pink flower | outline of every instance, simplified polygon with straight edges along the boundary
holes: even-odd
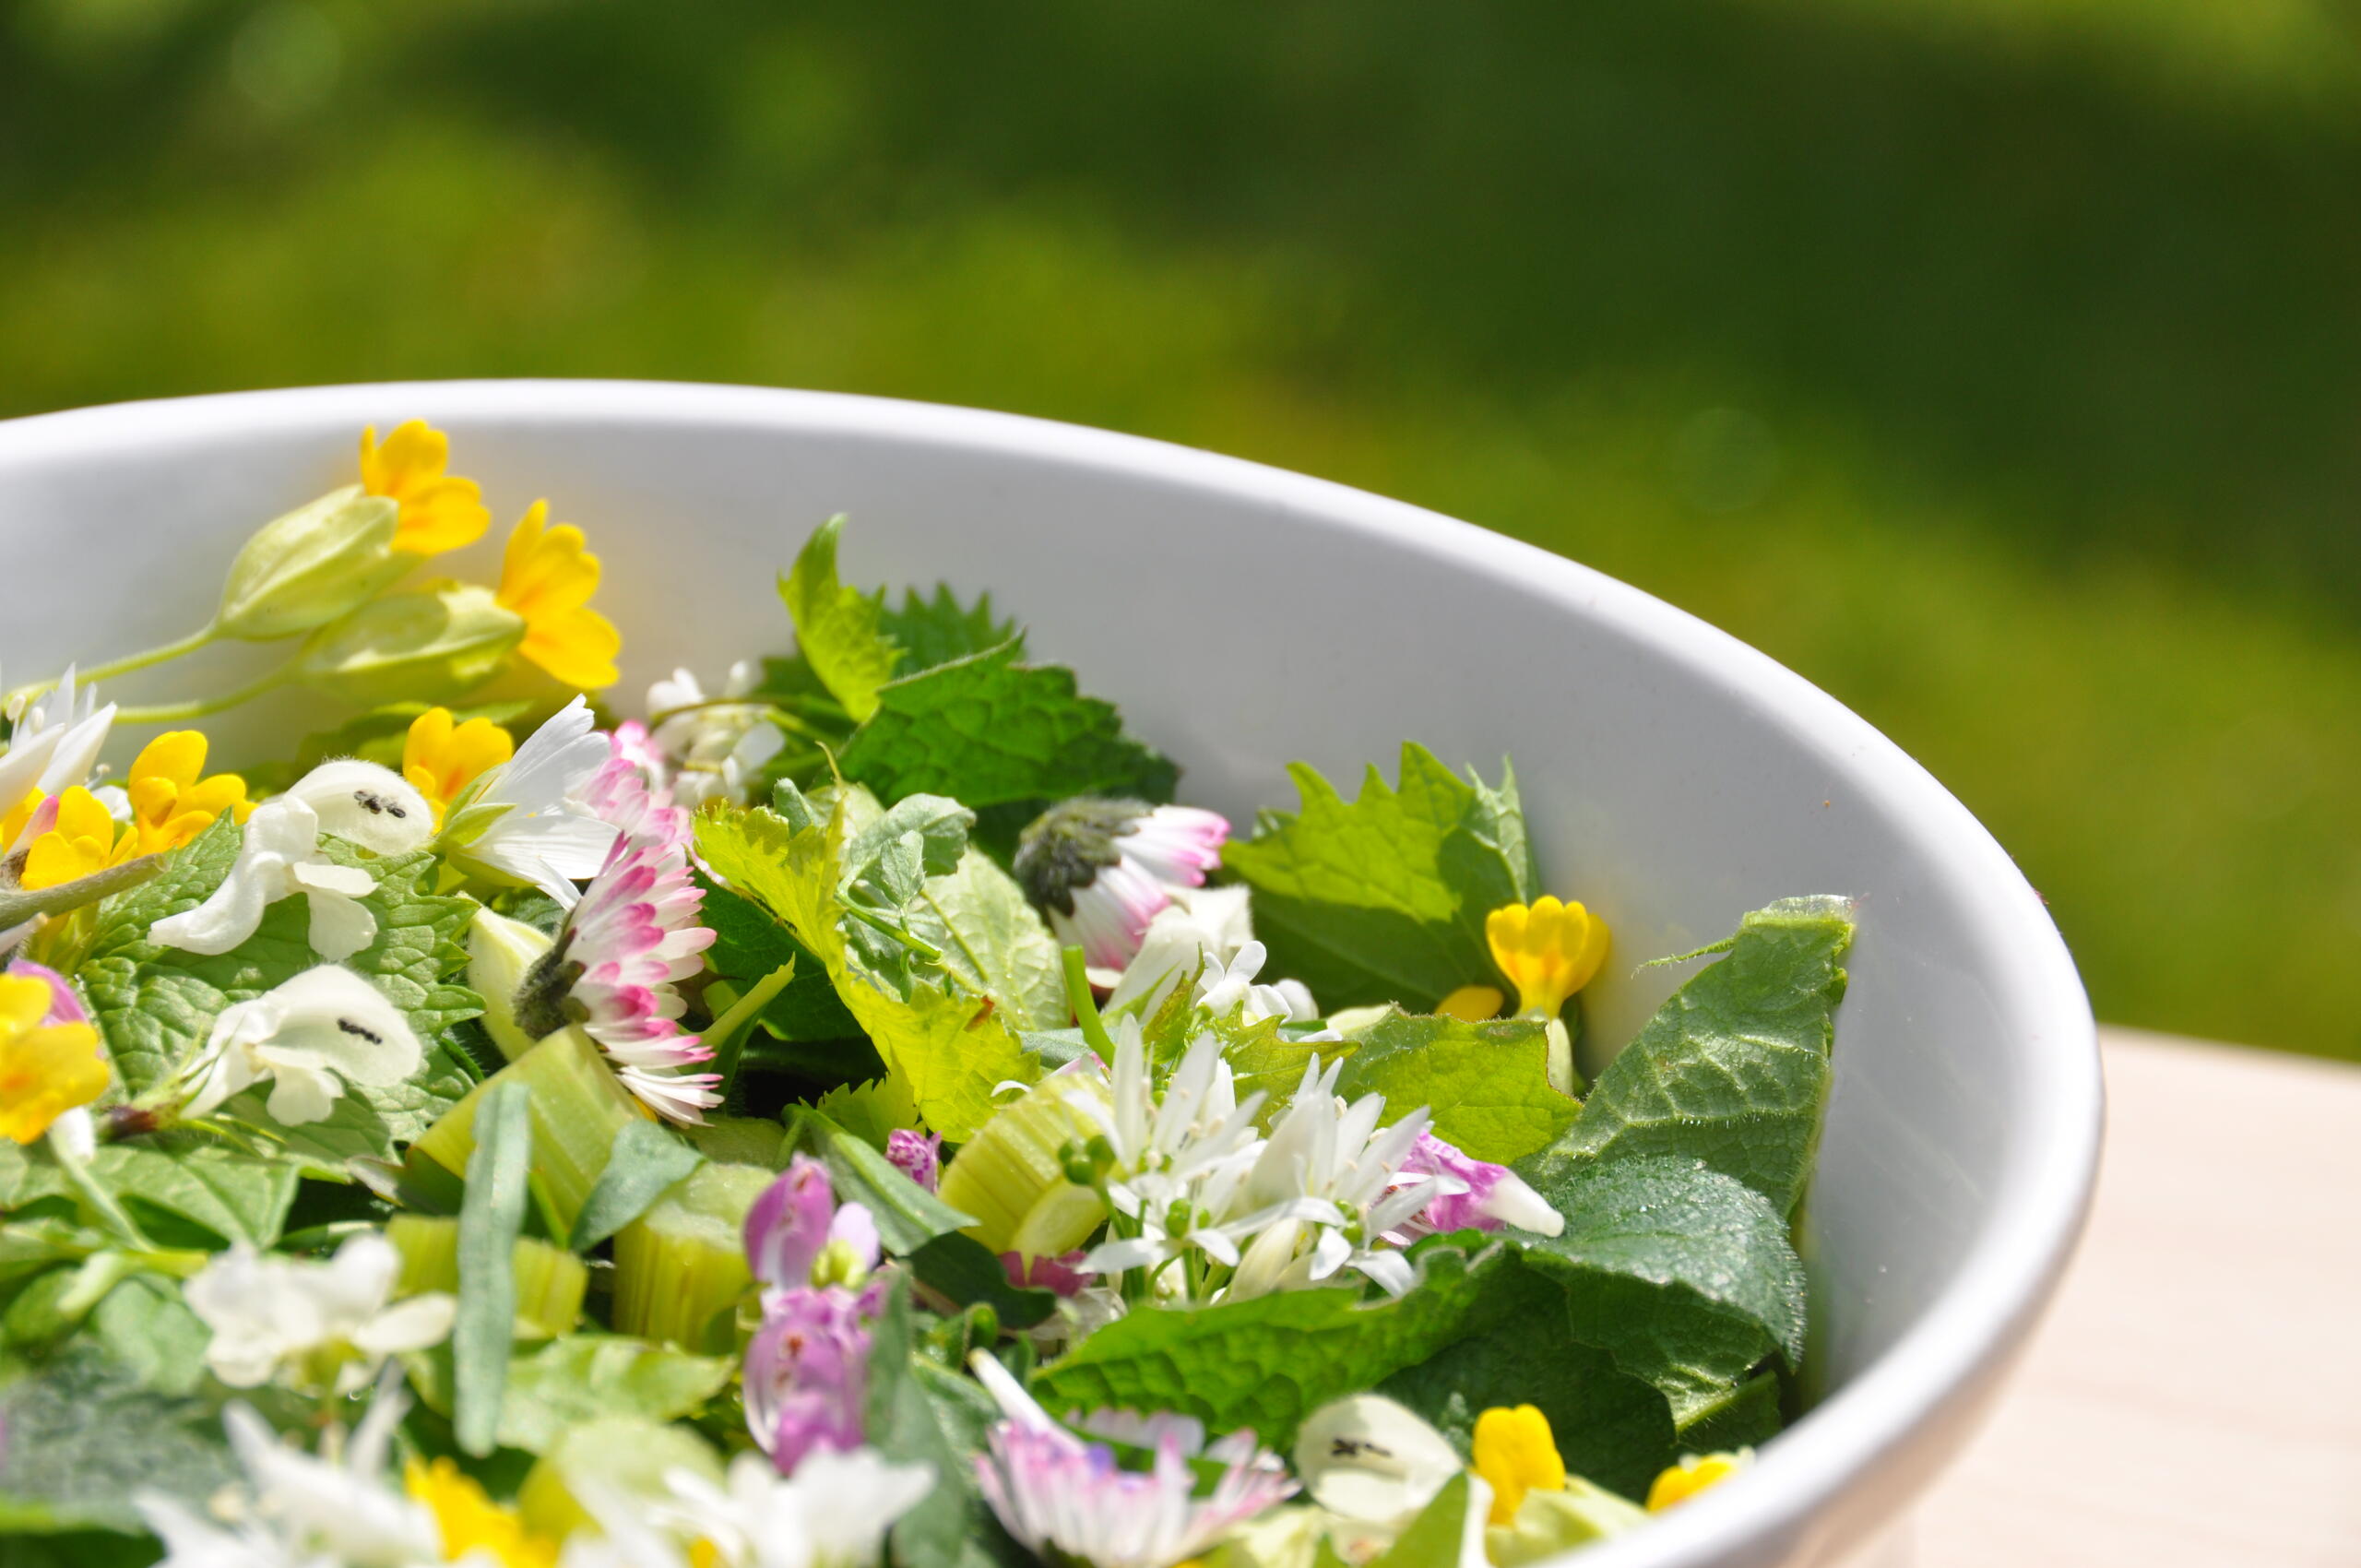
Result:
[[[939,1184],[941,1135],[922,1136],[914,1131],[896,1129],[889,1133],[885,1151],[888,1159],[916,1184],[930,1194],[937,1192]]]
[[[975,1459],[979,1490],[1009,1534],[1046,1562],[1070,1560],[1100,1568],[1164,1568],[1199,1555],[1230,1529],[1291,1496],[1297,1489],[1279,1458],[1258,1449],[1252,1432],[1241,1431],[1206,1446],[1201,1425],[1189,1418],[1101,1411],[1082,1424],[1153,1449],[1153,1469],[1144,1473],[1121,1469],[1108,1443],[1088,1442],[1050,1420],[996,1360],[979,1350],[969,1363],[1005,1414],[987,1433],[987,1452]],[[1192,1460],[1200,1455],[1227,1466],[1209,1496],[1198,1500]]]
[[[783,1475],[791,1475],[805,1455],[819,1448],[847,1453],[861,1444],[871,1337],[860,1299],[841,1285],[817,1289],[807,1286],[781,1292],[768,1302],[764,1322],[749,1343],[743,1367],[743,1397],[748,1430]]]
[[[836,1204],[825,1165],[808,1156],[799,1155],[750,1207],[743,1226],[750,1272],[773,1293],[813,1286],[815,1268],[831,1244],[841,1243],[834,1283],[853,1283],[877,1267],[883,1251],[872,1215],[860,1203]]]
[[[1080,945],[1091,968],[1118,972],[1136,956],[1150,921],[1173,902],[1170,889],[1202,886],[1208,873],[1217,868],[1230,825],[1216,813],[1194,808],[1082,797],[1056,805],[1026,829],[1014,862],[1014,873],[1062,943]]]
[[[1495,1230],[1507,1224],[1548,1236],[1560,1233],[1565,1218],[1520,1178],[1505,1167],[1470,1158],[1447,1142],[1423,1130],[1409,1154],[1401,1162],[1388,1194],[1403,1191],[1423,1182],[1430,1200],[1417,1215],[1387,1233],[1385,1239],[1401,1247],[1423,1235],[1468,1229]]]
[[[1074,1298],[1092,1284],[1095,1275],[1079,1267],[1086,1253],[1077,1250],[1056,1258],[1047,1255],[1026,1256],[1014,1252],[1001,1253],[1001,1260],[1012,1284],[1019,1288],[1047,1289],[1062,1298]]]
[[[38,979],[49,984],[51,997],[50,1007],[42,1023],[52,1026],[89,1022],[89,1016],[72,984],[56,971],[29,960],[14,959],[4,964],[5,972],[12,976]]]

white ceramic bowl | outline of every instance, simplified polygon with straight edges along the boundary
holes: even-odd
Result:
[[[1185,768],[1184,797],[1244,817],[1257,802],[1292,804],[1282,765],[1304,757],[1343,781],[1417,737],[1453,763],[1513,756],[1551,888],[1604,911],[1617,947],[1587,1000],[1596,1038],[1625,1040],[1679,976],[1633,965],[1720,937],[1743,911],[1792,893],[1857,895],[1861,926],[1837,1039],[1835,1087],[1806,1229],[1822,1401],[1739,1480],[1582,1560],[1587,1568],[1826,1562],[1871,1550],[1975,1422],[2058,1277],[2086,1206],[2099,1142],[2102,1094],[2092,1018],[2072,965],[2040,902],[1997,844],[1931,778],[1859,718],[1756,651],[1625,585],[1482,529],[1319,481],[1144,440],[995,414],[830,395],[671,385],[526,382],[337,387],[127,405],[0,423],[0,663],[14,680],[144,646],[202,623],[232,549],[262,519],[353,478],[356,432],[421,415],[451,431],[459,470],[482,481],[498,522],[462,569],[489,576],[504,524],[538,495],[584,528],[607,564],[601,605],[626,631],[625,695],[682,663],[706,673],[789,639],[771,574],[825,516],[849,512],[848,579],[984,588],[1030,627],[1036,655],[1067,662]]]

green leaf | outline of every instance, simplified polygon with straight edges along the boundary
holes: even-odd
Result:
[[[0,1531],[43,1532],[89,1527],[132,1532],[146,1528],[129,1499],[148,1490],[177,1499],[202,1514],[206,1500],[238,1476],[214,1410],[201,1402],[166,1396],[143,1387],[138,1374],[88,1347],[76,1348],[0,1391],[0,1422],[8,1438],[0,1455]]]
[[[1063,990],[1059,944],[1014,878],[980,850],[969,849],[951,873],[927,879],[910,913],[909,927],[943,953],[943,968],[976,993],[992,998],[1008,1026],[1021,1030],[1062,1027],[1070,1016]]]
[[[837,545],[846,518],[840,515],[822,525],[805,543],[790,572],[781,576],[778,590],[795,624],[799,651],[831,694],[857,723],[877,710],[879,688],[893,678],[901,650],[881,632],[882,593],[863,593],[840,583],[836,563]]]
[[[1446,1016],[1405,1015],[1397,1007],[1358,1035],[1358,1045],[1341,1072],[1336,1091],[1349,1099],[1372,1091],[1385,1095],[1392,1121],[1422,1103],[1432,1110],[1434,1133],[1477,1159],[1506,1164],[1545,1149],[1573,1123],[1580,1106],[1548,1082],[1546,1026],[1529,1019],[1471,1023]]]
[[[1366,1388],[1472,1334],[1489,1330],[1513,1303],[1513,1293],[1495,1293],[1492,1285],[1516,1269],[1513,1249],[1495,1245],[1471,1257],[1446,1246],[1425,1251],[1419,1282],[1403,1298],[1366,1301],[1351,1288],[1314,1288],[1195,1308],[1142,1307],[1101,1328],[1035,1376],[1034,1394],[1052,1412],[1095,1408],[1171,1409],[1195,1416],[1215,1434],[1251,1426],[1269,1447],[1285,1453],[1304,1416],[1332,1399]]]
[[[1461,780],[1420,746],[1405,743],[1398,786],[1390,786],[1371,766],[1358,800],[1347,803],[1316,770],[1300,763],[1289,768],[1303,801],[1299,814],[1272,816],[1252,838],[1226,847],[1224,865],[1254,889],[1255,931],[1269,950],[1271,969],[1303,980],[1329,1009],[1394,1003],[1424,1012],[1463,984],[1496,979],[1483,932],[1487,914],[1502,904],[1531,901],[1537,885],[1512,777],[1496,791]]]
[[[402,1083],[380,1087],[349,1085],[323,1121],[294,1127],[278,1127],[267,1114],[267,1086],[255,1086],[225,1103],[229,1114],[243,1122],[271,1128],[287,1156],[314,1165],[321,1173],[339,1172],[354,1159],[392,1160],[397,1146],[413,1141],[466,1097],[478,1081],[471,1060],[447,1037],[429,1039],[421,1072]]]
[[[1726,1393],[1775,1352],[1794,1367],[1803,1354],[1806,1304],[1804,1270],[1789,1241],[1785,1217],[1757,1192],[1693,1160],[1631,1158],[1585,1166],[1548,1194],[1568,1221],[1558,1238],[1525,1240],[1525,1261],[1565,1288],[1568,1328],[1575,1339],[1607,1349],[1619,1368],[1664,1392],[1678,1420]]]
[[[1385,1551],[1374,1559],[1370,1568],[1458,1568],[1466,1559],[1472,1524],[1480,1554],[1481,1524],[1468,1519],[1471,1490],[1467,1471],[1457,1472],[1450,1479]]]
[[[184,1218],[229,1242],[244,1241],[267,1248],[278,1239],[296,1193],[301,1171],[286,1161],[258,1159],[223,1147],[170,1136],[164,1139],[112,1143],[100,1146],[89,1167],[95,1182],[120,1199],[132,1199]],[[0,1213],[46,1196],[74,1197],[73,1187],[45,1145],[23,1148],[0,1142]]]
[[[789,930],[750,899],[699,874],[698,881],[705,894],[700,920],[718,936],[706,956],[713,971],[734,983],[742,992],[785,964],[796,965],[790,981],[763,1010],[758,1021],[781,1039],[789,1041],[841,1039],[859,1033],[859,1025],[839,1000],[826,968]]]
[[[895,1279],[874,1327],[864,1419],[867,1439],[889,1461],[929,1464],[936,1475],[933,1489],[892,1526],[890,1558],[898,1568],[1032,1568],[1032,1559],[1007,1537],[983,1499],[975,1482],[974,1455],[981,1449],[990,1418],[968,1400],[954,1396],[923,1374],[931,1369],[914,1357],[914,1333],[907,1280]]]
[[[635,1120],[621,1127],[614,1135],[609,1158],[575,1221],[569,1245],[577,1252],[587,1251],[639,1218],[669,1189],[684,1179],[703,1161],[704,1156],[658,1123]]]
[[[725,1390],[736,1370],[729,1359],[697,1355],[616,1334],[561,1336],[509,1361],[495,1437],[498,1446],[544,1453],[572,1427],[600,1416],[633,1415],[665,1422],[691,1415]]]
[[[980,595],[972,609],[958,605],[948,584],[939,584],[931,599],[921,599],[915,588],[907,589],[900,609],[884,608],[880,618],[881,632],[904,651],[898,673],[914,673],[1012,643],[1022,658],[1024,634],[1013,619],[998,620],[992,615],[990,593]]]
[[[995,1111],[991,1090],[1005,1079],[1029,1083],[1039,1072],[985,1000],[967,993],[953,977],[916,978],[904,995],[875,976],[848,947],[839,883],[848,814],[841,796],[828,817],[799,828],[768,809],[711,810],[696,818],[697,850],[716,873],[781,921],[824,965],[839,997],[931,1127],[957,1142],[970,1137]]]
[[[876,1146],[830,1122],[823,1113],[807,1106],[796,1108],[789,1131],[791,1145],[823,1161],[838,1202],[860,1202],[870,1210],[885,1250],[898,1256],[915,1253],[935,1239],[976,1224],[975,1218],[955,1208],[916,1184]]]
[[[1061,666],[1021,666],[1017,646],[1009,644],[892,682],[877,693],[878,706],[838,756],[843,777],[868,786],[885,801],[921,791],[954,796],[971,808],[1100,793],[1168,799],[1178,772],[1169,760],[1127,736],[1112,706],[1078,694],[1073,672]]]
[[[1595,1161],[1656,1155],[1693,1158],[1764,1194],[1782,1215],[1792,1212],[1811,1169],[1829,1084],[1834,1013],[1846,985],[1841,962],[1853,936],[1849,902],[1831,897],[1785,900],[1746,916],[1721,959],[1693,977],[1670,998],[1598,1080],[1568,1134],[1522,1171],[1547,1196],[1579,1168]]]
[[[123,1281],[105,1296],[89,1316],[92,1341],[144,1386],[171,1396],[195,1394],[206,1373],[204,1354],[212,1332],[186,1305],[178,1280],[144,1273]]]
[[[527,1206],[532,1137],[528,1091],[518,1083],[491,1085],[477,1111],[473,1127],[475,1146],[468,1161],[465,1196],[459,1215],[457,1312],[452,1334],[454,1429],[464,1451],[481,1458],[492,1451],[501,1417],[513,1335],[516,1297],[513,1253]]]
[[[1677,1457],[1675,1426],[1666,1397],[1649,1384],[1619,1371],[1608,1352],[1566,1337],[1562,1290],[1536,1272],[1525,1269],[1500,1288],[1517,1292],[1518,1306],[1499,1330],[1468,1337],[1380,1383],[1376,1391],[1408,1406],[1467,1453],[1476,1419],[1486,1408],[1532,1404],[1545,1414],[1567,1469],[1632,1498],[1643,1497],[1655,1474]]]
[[[980,1302],[992,1307],[1004,1329],[1022,1330],[1036,1326],[1055,1313],[1057,1296],[1049,1289],[1014,1286],[1000,1257],[968,1235],[951,1233],[933,1238],[910,1254],[910,1265],[919,1280],[962,1308]]]
[[[1764,1372],[1714,1397],[1690,1406],[1678,1430],[1677,1447],[1679,1453],[1707,1454],[1761,1445],[1782,1431],[1781,1393],[1777,1374]]]
[[[842,1086],[823,1095],[816,1103],[816,1109],[832,1122],[882,1152],[886,1146],[892,1131],[919,1129],[920,1120],[915,1101],[901,1080],[886,1077],[853,1085]]]

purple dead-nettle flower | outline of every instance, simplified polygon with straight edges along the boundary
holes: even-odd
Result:
[[[1088,1442],[1050,1419],[995,1359],[979,1350],[970,1364],[1004,1415],[987,1434],[987,1452],[976,1458],[979,1490],[1009,1534],[1046,1562],[1070,1561],[1097,1568],[1166,1568],[1201,1554],[1233,1527],[1283,1502],[1297,1491],[1280,1459],[1258,1448],[1252,1432],[1243,1431],[1207,1446],[1201,1425],[1186,1417],[1103,1411],[1078,1421],[1085,1431],[1152,1449],[1153,1467],[1145,1472],[1122,1470],[1109,1443]],[[1199,1500],[1192,1461],[1200,1455],[1226,1466],[1210,1496]]]
[[[1426,1198],[1422,1209],[1386,1233],[1386,1240],[1402,1247],[1422,1236],[1471,1229],[1489,1231],[1510,1225],[1548,1237],[1562,1233],[1565,1218],[1508,1168],[1471,1158],[1430,1132],[1422,1132],[1402,1165],[1388,1196],[1414,1187]]]
[[[911,1130],[896,1129],[889,1133],[885,1149],[886,1158],[916,1184],[931,1194],[939,1188],[941,1134],[922,1135]]]
[[[841,1285],[858,1289],[878,1265],[882,1248],[873,1217],[860,1203],[836,1204],[825,1166],[808,1156],[799,1155],[750,1207],[743,1229],[751,1272],[770,1295],[821,1285]]]
[[[872,1277],[880,1261],[881,1243],[873,1218],[862,1204],[837,1204],[825,1166],[800,1155],[751,1207],[743,1228],[751,1272],[763,1286],[764,1320],[746,1349],[743,1372],[745,1411],[749,1431],[782,1474],[792,1474],[806,1455],[816,1451],[849,1452],[861,1442],[872,1322],[880,1304]]]
[[[1086,962],[1110,983],[1138,952],[1150,922],[1173,902],[1173,890],[1198,887],[1220,862],[1220,851],[1231,828],[1219,814],[1196,808],[1084,797],[1055,805],[1025,830],[1014,863],[1016,875],[1062,943],[1083,947]]]

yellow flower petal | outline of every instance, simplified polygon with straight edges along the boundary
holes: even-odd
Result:
[[[1578,903],[1565,903],[1546,895],[1530,905],[1510,904],[1491,911],[1487,920],[1487,941],[1496,963],[1518,991],[1522,1013],[1547,1017],[1556,1017],[1569,998],[1591,980],[1607,953],[1610,937],[1606,924]]]
[[[1473,984],[1458,988],[1443,999],[1436,1007],[1436,1014],[1473,1023],[1489,1021],[1497,1016],[1504,999],[1501,990],[1488,985]]]
[[[160,779],[184,788],[197,782],[209,747],[207,737],[198,731],[176,731],[159,735],[144,747],[131,767],[131,778]]]
[[[22,888],[35,890],[59,885],[104,869],[117,859],[117,826],[106,808],[86,787],[75,786],[59,798],[56,823],[31,843],[19,880]]]
[[[49,984],[39,977],[0,974],[0,1134],[23,1146],[41,1137],[60,1114],[95,1099],[106,1088],[111,1077],[94,1028],[87,1023],[43,1025],[53,999]]]
[[[241,823],[252,810],[243,778],[231,774],[200,777],[209,745],[203,732],[186,730],[159,736],[141,751],[124,787],[133,807],[133,823],[115,856],[118,861],[135,854],[159,854],[190,842],[226,810]]]
[[[613,660],[621,647],[621,635],[607,619],[587,607],[601,577],[599,558],[586,551],[583,532],[571,525],[546,527],[547,502],[538,500],[515,528],[506,547],[496,602],[527,621],[528,631],[519,650],[562,683],[584,690],[606,687],[620,679]]]
[[[551,1568],[557,1559],[560,1542],[529,1532],[516,1511],[492,1503],[478,1481],[461,1472],[449,1457],[436,1457],[430,1465],[412,1458],[405,1467],[404,1488],[409,1497],[426,1507],[435,1519],[445,1561],[457,1562],[477,1552],[504,1568]]]
[[[490,514],[481,502],[481,488],[473,481],[447,474],[448,437],[422,422],[413,420],[395,429],[381,446],[376,443],[374,425],[363,431],[361,443],[361,471],[363,487],[371,493],[394,499],[400,508],[394,548],[423,556],[458,548],[479,540],[489,526]]]
[[[1528,1491],[1561,1491],[1566,1485],[1566,1472],[1546,1417],[1534,1406],[1488,1408],[1477,1417],[1472,1438],[1472,1468],[1491,1486],[1493,1497],[1488,1522],[1497,1526],[1512,1524]]]
[[[457,725],[449,709],[437,706],[415,719],[406,738],[401,772],[433,804],[438,827],[449,805],[480,776],[513,758],[515,742],[505,730],[481,716]]]
[[[1703,1455],[1684,1455],[1679,1463],[1663,1470],[1651,1486],[1645,1505],[1650,1513],[1662,1512],[1737,1474],[1751,1463],[1751,1449]]]

